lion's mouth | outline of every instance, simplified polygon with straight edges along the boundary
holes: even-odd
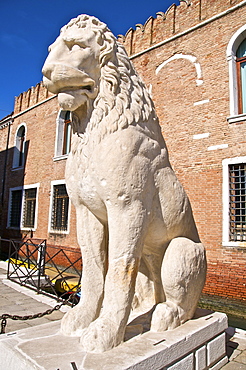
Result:
[[[60,93],[68,91],[69,91],[86,90],[90,92],[94,91],[93,90],[93,86],[91,85],[83,85],[79,86],[66,86],[62,88],[58,91],[56,92]]]
[[[92,86],[90,85],[85,85],[87,86],[82,86],[81,89],[87,90],[91,92],[92,92]]]
[[[88,85],[72,86],[67,86],[57,90],[57,94],[66,94],[73,95],[75,94],[86,95],[90,98],[93,99],[96,97],[97,93],[97,89],[94,84],[89,85],[87,84]]]
[[[93,94],[95,91],[95,82],[91,79],[89,85],[87,80],[86,84],[82,84],[77,81],[76,85],[75,83],[70,85],[70,84],[66,82],[70,82],[67,78],[65,79],[60,78],[59,80],[59,84],[45,77],[43,79],[44,84],[48,90],[56,94],[68,92],[76,91],[80,90],[83,94],[84,91],[84,93],[88,92],[89,94]]]
[[[88,74],[81,70],[76,69],[72,67],[60,64],[45,64],[42,71],[44,76],[43,80],[44,84],[49,91],[55,94],[77,91],[79,91],[83,94],[88,94],[89,98],[93,98],[97,91],[95,82]]]

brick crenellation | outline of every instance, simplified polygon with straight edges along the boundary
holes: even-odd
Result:
[[[173,4],[165,11],[167,12],[160,11],[156,13],[156,18],[152,17],[149,17],[144,24],[136,24],[136,29],[130,28],[125,35],[118,35],[118,41],[123,43],[129,55],[136,54],[156,44],[188,29],[193,27],[202,22],[240,3],[242,0],[222,0],[218,1],[210,0],[180,0],[180,5]]]
[[[54,95],[52,93],[48,92],[48,90],[44,87],[43,82],[39,82],[36,86],[30,88],[26,91],[20,94],[19,96],[15,97],[15,103],[14,114],[17,114],[29,108],[34,106],[39,103]]]

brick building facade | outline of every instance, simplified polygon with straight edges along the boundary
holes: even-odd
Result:
[[[151,92],[169,151],[171,164],[189,196],[201,239],[207,249],[208,267],[207,282],[203,292],[219,296],[246,300],[246,202],[245,195],[246,173],[246,81],[245,73],[246,51],[246,1],[232,0],[182,0],[178,6],[172,5],[165,13],[159,12],[155,18],[150,17],[145,24],[129,30],[125,36],[119,36],[138,72]],[[1,204],[1,236],[7,238],[22,238],[26,236],[36,239],[47,239],[47,244],[78,248],[75,227],[75,212],[64,196],[64,171],[69,143],[66,139],[69,135],[70,124],[69,113],[59,111],[56,97],[48,93],[41,83],[16,98],[14,112],[0,122],[0,171],[2,175]],[[16,198],[21,215],[19,219],[14,219]],[[22,203],[18,202],[21,193]]]

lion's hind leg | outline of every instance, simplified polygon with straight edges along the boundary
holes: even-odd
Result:
[[[199,298],[205,282],[206,270],[206,258],[204,248],[201,243],[196,243],[189,239],[183,237],[179,237],[172,240],[169,245],[163,260],[162,269],[162,278],[163,286],[166,297],[166,301],[157,305],[152,317],[151,330],[157,331],[161,331],[173,329],[193,317]]]

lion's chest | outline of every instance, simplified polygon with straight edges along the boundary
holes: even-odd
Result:
[[[69,196],[73,203],[75,207],[79,206],[82,204],[84,205],[99,217],[103,218],[106,213],[104,203],[102,199],[102,195],[97,183],[97,179],[95,177],[93,166],[91,162],[85,157],[78,156],[77,154],[73,155],[71,154],[67,160],[66,171],[66,183]]]

